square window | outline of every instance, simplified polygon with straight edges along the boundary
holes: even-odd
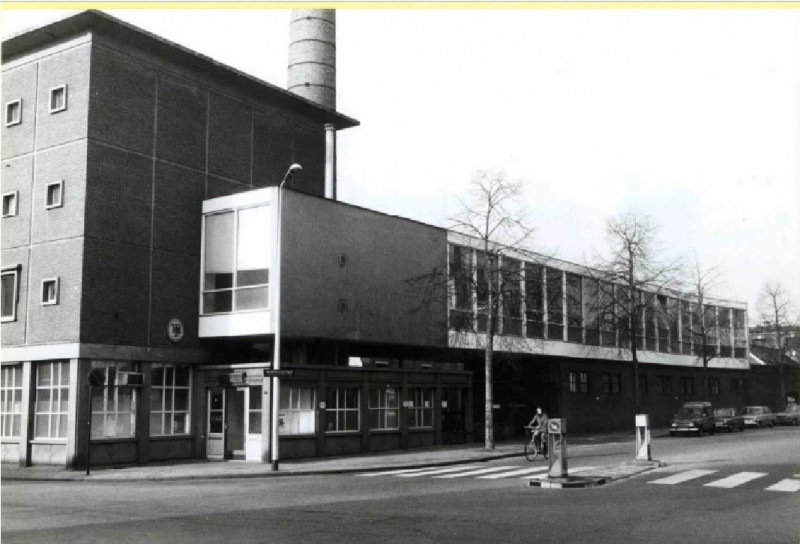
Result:
[[[7,127],[19,124],[21,123],[21,119],[22,103],[21,99],[15,99],[17,100],[10,101],[6,103],[5,120],[5,124]]]
[[[19,269],[14,269],[2,271],[2,297],[0,300],[2,322],[16,321],[16,310],[18,297],[19,283]]]
[[[51,278],[42,280],[42,305],[53,305],[58,304],[59,286],[59,278]]]
[[[61,207],[63,204],[63,181],[64,180],[48,184],[46,190],[46,209]]]
[[[50,88],[49,113],[56,113],[67,109],[67,85],[62,85],[51,89]]]
[[[4,193],[2,196],[2,217],[11,217],[17,215],[17,203],[18,191],[11,191],[13,192]]]

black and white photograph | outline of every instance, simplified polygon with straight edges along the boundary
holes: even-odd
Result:
[[[800,542],[800,2],[547,2],[28,2],[2,5],[1,160],[0,538],[11,543],[510,543],[787,544]]]

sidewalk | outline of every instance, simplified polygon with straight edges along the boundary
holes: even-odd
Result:
[[[277,472],[271,470],[270,464],[248,461],[219,461],[191,460],[118,467],[93,467],[89,476],[84,471],[74,471],[61,468],[40,466],[26,467],[4,464],[0,473],[2,480],[119,482],[124,481],[154,481],[235,478],[259,478],[295,475],[332,474],[442,466],[471,462],[482,462],[499,459],[522,456],[522,443],[518,440],[497,444],[494,451],[487,451],[479,444],[469,444],[348,456],[292,460],[282,461]],[[630,444],[632,458],[634,438],[633,433],[611,433],[607,434],[569,438],[569,449],[582,449],[596,445]],[[597,468],[598,472],[607,473],[612,480],[614,474],[629,476],[653,468],[641,466],[639,471],[627,469],[620,472],[620,466]],[[652,436],[662,436],[661,431],[653,431]]]

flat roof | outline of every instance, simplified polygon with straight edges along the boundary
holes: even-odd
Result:
[[[357,120],[325,107],[282,88],[262,80],[173,42],[97,10],[85,10],[50,23],[14,34],[3,40],[1,53],[3,62],[54,42],[87,31],[111,36],[140,49],[171,58],[186,66],[220,79],[226,79],[236,86],[267,97],[278,106],[319,119],[324,123],[333,123],[338,130],[360,125]]]

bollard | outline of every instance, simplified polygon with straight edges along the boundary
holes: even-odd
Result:
[[[651,461],[651,451],[650,444],[651,440],[650,436],[649,419],[649,415],[645,414],[638,414],[635,416],[636,430],[636,460]]]
[[[567,450],[566,429],[566,419],[550,419],[548,423],[548,442],[549,468],[548,477],[553,478],[564,478],[568,476]]]

